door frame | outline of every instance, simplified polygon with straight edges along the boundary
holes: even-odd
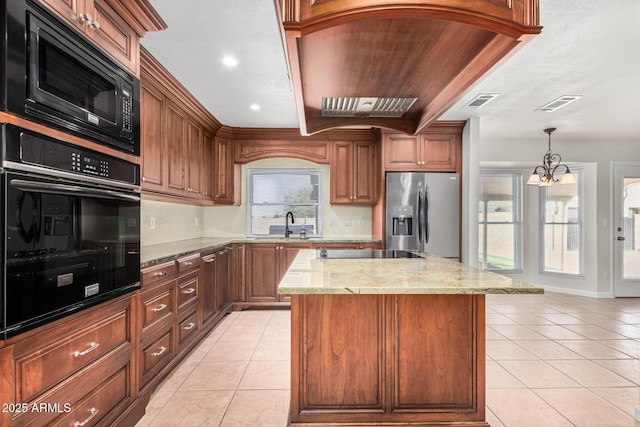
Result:
[[[636,280],[623,280],[624,242],[618,242],[617,238],[620,234],[617,227],[622,227],[622,184],[625,177],[630,176],[636,176],[640,178],[640,162],[612,162],[611,179],[611,231],[610,235],[612,248],[611,253],[611,278],[612,292],[615,297],[640,297],[640,279]]]

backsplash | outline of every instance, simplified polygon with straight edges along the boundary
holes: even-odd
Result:
[[[323,176],[322,191],[324,201],[329,201],[329,165],[322,165],[295,159],[279,158],[256,161],[242,166],[242,204],[238,206],[210,206],[204,207],[147,200],[143,197],[141,205],[141,241],[143,246],[180,240],[205,237],[225,237],[242,238],[246,237],[247,222],[246,199],[246,177],[248,168],[306,168],[320,170]],[[322,214],[323,218],[323,238],[359,238],[366,239],[371,237],[372,221],[370,207],[337,205],[333,206],[323,202]]]

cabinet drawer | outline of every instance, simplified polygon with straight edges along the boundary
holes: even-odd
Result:
[[[87,396],[73,406],[71,412],[56,419],[52,426],[78,426],[89,427],[95,425],[107,415],[114,416],[110,412],[121,402],[128,398],[127,367],[124,367],[97,387]]]
[[[9,425],[29,427],[37,427],[55,425],[63,425],[74,426],[73,422],[77,419],[81,422],[88,417],[88,413],[82,417],[77,411],[84,406],[85,402],[91,401],[89,408],[94,407],[100,411],[85,425],[92,425],[100,419],[102,424],[107,425],[117,417],[131,400],[131,386],[130,381],[132,373],[131,360],[132,345],[127,343],[62,381],[29,403],[30,408],[36,407],[41,410],[35,411],[31,410],[15,415]],[[97,394],[100,401],[99,407],[93,396]],[[79,415],[67,419],[73,412]],[[117,406],[116,412],[107,413]],[[18,395],[15,402],[21,402]]]
[[[141,270],[142,280],[141,278],[142,287],[144,288],[162,281],[175,278],[177,271],[176,264],[174,261],[170,261],[152,266]]]
[[[128,327],[129,322],[127,310],[115,314],[98,323],[88,325],[79,332],[60,339],[31,353],[19,358],[15,362],[17,394],[17,400],[21,402],[28,402],[44,391],[53,386],[65,378],[129,340]]]
[[[142,322],[142,330],[143,334],[147,333],[149,328],[154,324],[165,323],[162,321],[169,321],[174,318],[175,313],[174,304],[174,290],[175,280],[142,293],[142,308],[141,312]]]
[[[179,345],[183,343],[186,339],[196,334],[199,330],[197,323],[197,314],[195,311],[179,323]]]
[[[179,279],[178,292],[178,312],[181,313],[185,308],[198,300],[199,292],[199,282],[198,273],[193,273],[188,276]]]
[[[141,351],[140,364],[140,372],[141,378],[140,383],[140,387],[145,385],[174,357],[175,353],[174,342],[173,337],[174,329],[172,326],[158,338],[151,341],[151,343],[143,347]]]
[[[178,275],[182,275],[199,269],[200,253],[195,254],[191,255],[180,258],[177,260],[178,266]]]

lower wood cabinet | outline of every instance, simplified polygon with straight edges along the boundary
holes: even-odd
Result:
[[[141,289],[5,341],[0,341],[0,401],[12,408],[28,408],[26,411],[0,411],[0,426],[77,425],[132,426],[141,418],[152,392],[191,349],[233,308],[274,306],[288,308],[290,297],[277,294],[277,286],[300,249],[325,247],[361,249],[365,246],[378,247],[378,243],[324,243],[307,241],[287,243],[258,243],[225,245],[146,267],[141,270]],[[46,405],[49,411],[32,411],[33,406]]]
[[[377,249],[381,245],[376,242],[316,242],[310,241],[289,243],[251,243],[246,245],[245,254],[245,279],[244,283],[245,297],[244,302],[255,306],[271,305],[275,307],[283,305],[288,307],[291,296],[278,294],[277,290],[278,286],[300,249],[318,249],[322,248],[341,249]]]
[[[311,241],[307,243],[253,243],[246,246],[245,265],[245,301],[261,304],[268,303],[281,303],[289,300],[288,296],[278,294],[277,289],[279,283],[300,249],[307,249],[312,247]]]
[[[0,403],[16,410],[0,412],[0,426],[42,425],[115,425],[117,420],[134,401],[138,393],[134,382],[135,336],[134,316],[136,293],[107,302],[0,343]]]

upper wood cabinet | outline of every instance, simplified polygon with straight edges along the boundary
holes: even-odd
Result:
[[[187,120],[184,111],[178,106],[172,102],[166,102],[166,127],[165,138],[163,142],[168,156],[167,169],[167,185],[165,191],[178,195],[184,195],[185,191],[185,152],[186,128]]]
[[[187,122],[186,157],[185,156],[184,170],[186,185],[185,189],[187,197],[195,198],[199,199],[202,198],[202,177],[201,179],[203,164],[203,127],[198,123],[190,119]]]
[[[197,200],[199,204],[224,203],[234,203],[235,174],[231,144],[232,139],[215,135],[221,126],[160,64],[143,49],[143,64],[141,74],[141,184],[143,189],[161,197],[168,196],[186,199]]]
[[[140,37],[122,17],[104,0],[40,0],[89,39],[123,65],[132,71],[135,75],[139,75],[139,51]]]
[[[454,172],[458,171],[460,161],[461,139],[461,133],[465,122],[439,122],[429,127],[425,132],[418,135],[411,135],[387,133],[383,136],[384,152],[384,167],[386,171],[431,171]]]
[[[150,82],[143,73],[141,88],[141,118],[140,122],[141,144],[141,185],[143,190],[149,190],[159,192],[164,191],[166,186],[167,164],[167,155],[164,142],[165,138],[165,124],[166,100],[165,95]]]
[[[213,141],[213,164],[216,170],[213,176],[213,200],[215,204],[234,204],[236,201],[235,192],[235,184],[236,173],[234,165],[234,158],[233,141],[228,137],[216,136]]]
[[[333,141],[330,166],[330,204],[346,204],[373,205],[377,199],[376,187],[377,179],[376,144],[372,141]]]

